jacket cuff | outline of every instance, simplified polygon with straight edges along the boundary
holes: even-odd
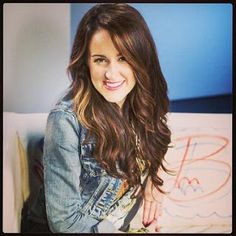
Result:
[[[98,224],[95,226],[94,227],[94,232],[97,233],[111,233],[118,232],[118,230],[111,221],[110,221],[106,219],[103,220]]]

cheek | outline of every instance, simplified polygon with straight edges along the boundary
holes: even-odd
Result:
[[[136,80],[134,74],[132,72],[132,77],[131,82],[134,86],[136,84]]]
[[[104,76],[104,72],[101,68],[91,67],[90,68],[90,74],[92,82],[96,82],[103,81]]]
[[[132,70],[130,69],[129,69],[126,74],[128,76],[126,76],[128,79],[129,84],[134,86],[136,83],[135,75],[134,74]]]

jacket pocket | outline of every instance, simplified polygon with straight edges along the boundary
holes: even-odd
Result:
[[[90,143],[86,144],[83,144],[81,147],[81,162],[82,166],[86,172],[87,172],[90,177],[95,177],[107,175],[107,173],[101,166],[93,156],[92,156],[95,145],[94,143]]]

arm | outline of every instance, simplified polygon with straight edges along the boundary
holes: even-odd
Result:
[[[49,226],[52,232],[68,232],[72,233],[87,232],[91,232],[93,226],[99,222],[95,219],[79,211],[81,202],[80,187],[81,164],[79,159],[80,151],[80,127],[77,123],[76,117],[71,112],[55,111],[50,113],[48,119],[45,139],[44,154],[44,180],[45,190],[46,208]]]

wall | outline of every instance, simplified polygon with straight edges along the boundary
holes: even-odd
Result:
[[[66,69],[68,62],[69,53],[70,25],[70,4],[51,4],[9,3],[4,5],[3,10],[3,31],[4,35],[3,40],[3,46],[4,50],[3,55],[4,62],[3,67],[3,110],[14,112],[48,112],[55,102],[57,98],[61,94],[62,90],[69,85],[69,80],[66,74]]]
[[[173,112],[183,112],[206,113],[232,113],[233,109],[232,102],[233,104],[233,96],[229,94],[230,95],[225,95],[211,96],[203,97],[188,99],[172,100],[170,103],[170,111]]]
[[[171,100],[175,100],[200,97],[208,96],[212,96],[232,93],[232,4],[165,4],[137,3],[130,5],[136,8],[144,17],[150,29],[156,44],[162,69],[169,86],[169,95]],[[91,3],[81,3],[77,4],[71,4],[71,40],[73,40],[77,25],[83,14],[95,4]]]

